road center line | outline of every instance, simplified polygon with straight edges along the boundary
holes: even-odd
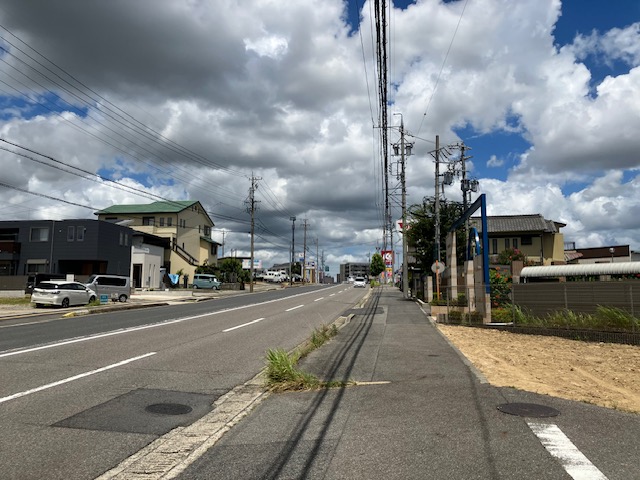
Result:
[[[324,299],[324,297],[321,297],[315,300],[313,301],[316,302]]]
[[[257,323],[265,319],[264,318],[264,317],[252,321],[250,322],[239,325],[223,330],[223,334],[224,333],[231,331]]]
[[[89,376],[109,370],[150,356],[157,354],[157,352],[151,352],[146,354],[135,357],[91,371],[80,374],[48,384],[28,390],[11,395],[6,397],[0,398],[0,403],[2,403],[48,389],[57,386],[67,383]]]
[[[300,304],[302,305],[299,305],[295,307],[290,308],[284,311],[288,312],[304,307],[304,305]]]
[[[328,296],[332,297],[330,296],[334,296],[337,294],[333,293]]]
[[[527,422],[532,431],[534,432],[547,451],[558,460],[568,474],[575,480],[607,480],[606,476],[590,462],[586,456],[581,452],[577,448],[565,434],[561,430],[557,425],[540,423]]]
[[[210,316],[222,314],[277,302],[296,297],[316,293],[315,289],[314,291],[300,293],[286,297],[259,302],[202,314],[174,319],[171,319],[155,323],[134,327],[125,328],[99,334],[92,335],[74,338],[40,346],[9,351],[4,353],[0,353],[1,358],[53,348],[71,344],[93,340],[147,329],[160,327],[202,318]]]

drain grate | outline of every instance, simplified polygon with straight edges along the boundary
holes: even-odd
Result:
[[[193,410],[191,406],[181,404],[173,403],[160,403],[156,404],[149,405],[145,407],[145,411],[156,414],[165,415],[182,415],[190,413]]]
[[[507,414],[524,417],[541,418],[553,417],[557,416],[561,413],[553,408],[542,405],[529,403],[509,403],[505,404],[497,405],[497,409],[502,412]]]

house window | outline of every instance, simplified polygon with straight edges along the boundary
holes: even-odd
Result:
[[[512,238],[513,247],[514,249],[518,249],[518,240],[519,239],[515,238],[513,240]]]
[[[79,241],[84,241],[86,228],[82,226],[78,226],[76,229],[76,240]]]
[[[491,239],[491,253],[495,255],[496,254],[498,254],[498,240],[494,238],[495,239]]]
[[[211,235],[211,227],[209,226],[204,226],[204,235],[208,237],[212,236]]]
[[[73,226],[68,226],[67,233],[67,241],[69,242],[73,242],[75,239],[75,227]]]
[[[33,227],[30,231],[30,242],[47,242],[49,239],[49,227]]]
[[[215,244],[211,244],[211,251],[210,249],[211,255],[217,255],[217,245]]]
[[[155,217],[143,217],[143,226],[154,226],[155,224]]]
[[[507,239],[504,239],[505,250],[510,249],[510,239],[506,238]]]
[[[129,236],[126,234],[124,234],[124,246],[128,246],[129,244]]]
[[[532,236],[528,235],[529,236],[522,236],[521,239],[521,245],[532,245]]]
[[[167,226],[170,227],[172,226],[172,219],[171,217],[167,217]]]
[[[164,217],[160,217],[159,220],[159,225],[160,227],[164,227],[165,225],[165,219]]]

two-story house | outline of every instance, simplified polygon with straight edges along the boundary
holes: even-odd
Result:
[[[121,275],[129,275],[131,267],[131,248],[134,231],[126,226],[86,219],[71,219],[67,220],[42,220],[0,221],[0,276],[21,276],[38,273],[73,274],[79,276],[87,276],[97,273]]]
[[[145,204],[114,205],[105,209],[95,212],[99,219],[115,223],[125,224],[134,230],[170,240],[170,248],[165,251],[164,265],[167,273],[176,273],[180,271],[192,279],[196,268],[206,263],[210,265],[216,265],[218,243],[212,240],[211,235],[214,223],[199,201],[186,200],[188,201],[161,201]]]
[[[541,265],[550,265],[556,263],[560,264],[565,263],[564,246],[564,236],[559,230],[567,224],[545,219],[541,214],[532,214],[528,215],[487,216],[487,223],[489,246],[488,244],[490,258],[493,264],[501,252],[508,249],[517,249],[525,255],[528,261]],[[475,218],[471,222],[479,229],[479,219]]]

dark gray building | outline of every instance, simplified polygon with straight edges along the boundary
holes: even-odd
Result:
[[[133,229],[105,221],[86,219],[56,221],[52,220],[0,221],[0,275],[26,275],[34,273],[49,273],[72,274],[86,276],[96,273],[130,276]]]
[[[370,274],[370,264],[366,263],[346,263],[340,265],[340,274],[339,281],[343,282],[348,280],[349,277],[363,276],[368,278]]]

